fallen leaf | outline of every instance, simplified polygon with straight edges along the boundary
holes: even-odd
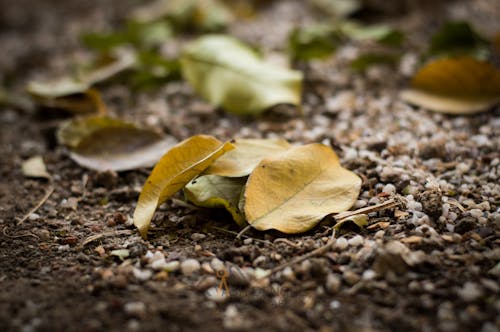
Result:
[[[430,55],[448,56],[455,55],[469,55],[482,60],[486,59],[489,56],[490,50],[489,42],[481,36],[471,27],[469,23],[462,21],[451,21],[446,23],[432,36],[429,51]]]
[[[201,37],[185,48],[181,57],[181,64],[183,76],[193,87],[196,91],[214,105],[221,106],[230,112],[238,114],[257,114],[277,104],[290,104],[299,105],[301,98],[301,88],[302,76],[301,72],[273,66],[265,62],[250,48],[232,37],[221,35],[210,35]]]
[[[90,117],[81,119],[72,120],[62,125],[57,134],[59,142],[71,148],[70,157],[81,166],[100,171],[112,170],[117,171],[122,171],[145,167],[151,167],[161,158],[164,153],[177,142],[171,137],[165,137],[154,131],[138,127],[133,124],[116,119],[105,117]]]
[[[27,177],[38,178],[44,178],[50,180],[51,178],[50,174],[48,173],[44,162],[42,156],[35,156],[30,158],[22,163],[22,169],[23,175]]]
[[[396,30],[388,25],[381,24],[375,25],[364,25],[357,23],[353,21],[346,21],[339,25],[339,29],[344,35],[353,40],[360,41],[372,40],[384,45],[397,47],[401,45],[404,40],[404,34],[400,31]]]
[[[141,7],[133,11],[130,17],[134,21],[143,23],[156,21],[167,18],[176,29],[187,29],[199,31],[217,31],[223,29],[233,20],[233,16],[226,6],[217,0],[158,0]]]
[[[336,18],[344,18],[352,14],[361,8],[361,3],[357,0],[312,0],[312,4],[316,7],[317,10],[323,14],[326,14]]]
[[[280,139],[236,139],[233,143],[235,148],[216,160],[205,172],[205,174],[213,174],[226,177],[239,177],[248,176],[261,161],[262,159],[273,156],[289,149],[291,146],[286,140]]]
[[[310,144],[305,146],[295,147],[272,158],[263,160],[255,169],[250,176],[244,193],[245,203],[244,212],[248,222],[253,227],[259,230],[275,229],[284,233],[298,233],[307,231],[313,227],[328,214],[346,211],[353,205],[359,194],[362,181],[357,175],[341,167],[337,156],[330,148],[321,144]]]
[[[469,57],[462,57],[442,58],[428,63],[415,74],[412,80],[410,89],[402,91],[401,98],[409,103],[439,112],[453,114],[471,114],[489,109],[500,101],[500,70],[488,63]]]
[[[243,227],[246,223],[245,219],[241,211],[239,210],[238,205],[242,191],[246,182],[246,178],[232,178],[215,175],[203,175],[189,182],[184,189],[184,192],[187,200],[200,207],[213,208],[224,208],[230,213],[237,224]]]
[[[341,229],[349,228],[349,225],[353,225],[357,230],[361,230],[362,229],[368,225],[368,215],[364,214],[357,214],[359,215],[354,215],[347,218],[345,218],[341,220],[334,225],[334,229],[338,231],[341,231]]]
[[[136,59],[135,54],[129,49],[118,49],[111,53],[97,60],[95,64],[88,69],[75,76],[63,77],[58,79],[41,82],[42,81],[33,81],[29,83],[26,88],[28,92],[36,98],[41,99],[54,99],[62,97],[67,97],[72,95],[85,93],[92,85],[104,81],[125,70],[132,67],[135,63]]]
[[[341,41],[341,37],[337,30],[330,25],[326,24],[315,24],[317,25],[308,26],[292,30],[288,38],[288,52],[294,60],[308,60],[325,58],[329,56],[334,52]]]
[[[157,207],[182,188],[190,181],[201,173],[216,159],[228,151],[234,148],[230,142],[223,143],[211,136],[197,135],[183,141],[172,148],[161,158],[150,174],[140,194],[134,214],[134,224],[139,230],[142,236],[145,238],[152,218]]]
[[[395,65],[399,60],[400,56],[395,54],[383,53],[366,53],[360,55],[349,64],[354,70],[362,72],[374,65]]]

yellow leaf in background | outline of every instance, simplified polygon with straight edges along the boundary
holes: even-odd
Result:
[[[157,132],[146,128],[139,128],[135,124],[112,118],[96,116],[72,120],[62,124],[57,133],[58,141],[71,148],[71,158],[80,165],[87,168],[102,171],[110,170],[121,171],[153,166],[163,155],[166,151],[177,143],[172,137],[165,137]]]
[[[211,136],[198,135],[187,139],[178,144],[168,151],[159,161],[150,174],[140,194],[134,214],[134,224],[139,230],[142,236],[145,238],[152,218],[157,207],[182,188],[190,181],[201,173],[216,159],[228,151],[234,148],[230,142],[223,143]]]
[[[22,163],[22,169],[23,175],[27,177],[38,178],[42,178],[50,180],[51,178],[50,174],[48,173],[44,162],[42,156],[35,156],[30,158]]]
[[[439,112],[453,114],[470,114],[484,111],[500,102],[500,70],[488,63],[470,57],[462,56],[463,57],[444,58],[433,61],[426,65],[416,73],[412,80],[410,89],[402,91],[401,98],[407,102]]]
[[[240,226],[244,226],[246,223],[245,219],[241,211],[239,210],[238,205],[242,191],[246,182],[246,177],[242,178],[232,178],[215,175],[204,175],[195,179],[186,185],[184,192],[187,199],[194,204],[201,207],[212,208],[225,208],[232,216],[236,223]]]
[[[220,158],[215,161],[205,172],[207,174],[214,174],[227,177],[240,177],[249,175],[261,160],[265,158],[274,156],[279,153],[287,150],[292,147],[286,140],[280,139],[236,139],[233,143],[235,149],[230,151]]]
[[[253,114],[258,114],[271,107],[280,104],[287,104],[300,105],[302,84],[302,72],[279,67],[264,62],[251,48],[234,38],[224,35],[205,35],[194,41],[185,48],[181,56],[181,64],[183,76],[200,95],[216,106],[220,106],[229,112],[242,115]]]
[[[341,166],[335,152],[325,145],[319,144],[310,144],[305,146],[295,147],[272,158],[263,160],[255,169],[249,177],[244,194],[245,206],[244,210],[248,223],[258,230],[274,229],[288,234],[305,232],[313,227],[322,219],[329,214],[348,210],[354,203],[358,197],[361,185],[361,180],[357,175]]]

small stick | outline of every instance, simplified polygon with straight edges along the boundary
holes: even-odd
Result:
[[[251,225],[248,225],[239,232],[236,237],[238,239],[246,232],[251,228]]]
[[[330,238],[328,242],[324,245],[305,254],[301,256],[295,258],[272,269],[268,275],[265,276],[268,276],[284,269],[289,266],[297,264],[303,261],[312,257],[321,255],[328,251],[334,244],[336,240],[335,236],[336,232],[334,229]]]
[[[229,234],[238,235],[238,233],[233,231],[227,230],[219,227],[213,226],[209,226],[212,228],[218,230],[222,232],[225,232]],[[251,237],[246,235],[242,235],[242,237],[251,239],[257,242],[260,242],[266,244],[272,244],[270,241],[264,240],[259,239]]]
[[[2,232],[5,237],[13,239],[16,238],[28,237],[30,236],[34,237],[39,240],[40,238],[36,235],[30,232],[23,233],[18,235],[8,235],[6,231],[8,227],[6,226],[5,225]]]
[[[285,238],[278,238],[274,240],[274,243],[284,243],[294,248],[299,249],[300,247],[300,246],[293,242]]]
[[[95,235],[89,237],[85,240],[83,242],[80,246],[81,247],[83,247],[88,244],[101,238],[104,237],[115,235],[129,235],[133,233],[133,231],[131,230],[121,230],[117,231],[113,231],[105,232]]]
[[[39,202],[19,220],[17,224],[18,226],[28,219],[30,215],[37,211],[47,200],[54,191],[54,186],[52,185],[50,185],[45,194]]]
[[[341,213],[338,214],[333,217],[339,222],[347,218],[360,214],[367,214],[373,212],[382,210],[392,208],[398,205],[398,202],[394,199],[391,199],[379,204],[362,208],[353,211],[349,211]]]

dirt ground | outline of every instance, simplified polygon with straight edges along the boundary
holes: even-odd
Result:
[[[392,197],[401,197],[403,205],[370,214],[370,227],[343,231],[330,250],[260,279],[259,275],[328,243],[332,222],[327,220],[306,234],[289,236],[275,232],[248,231],[240,240],[234,235],[240,230],[225,213],[197,209],[183,203],[180,195],[158,208],[148,240],[142,240],[130,222],[138,195],[149,170],[98,173],[81,168],[69,158],[67,150],[56,143],[53,132],[62,117],[20,107],[0,105],[0,331],[218,331],[222,330],[275,331],[500,331],[500,325],[499,166],[500,108],[472,116],[447,116],[408,106],[396,97],[414,70],[416,59],[431,31],[447,18],[466,19],[487,33],[500,31],[500,7],[495,0],[443,2],[401,2],[397,12],[376,6],[377,1],[368,1],[383,11],[363,16],[370,21],[392,23],[404,30],[410,40],[399,67],[374,66],[365,73],[353,73],[346,64],[360,45],[345,45],[332,59],[301,66],[305,74],[303,116],[277,109],[256,119],[242,118],[213,109],[182,82],[171,82],[157,89],[132,93],[126,84],[110,84],[101,89],[112,114],[157,128],[180,140],[199,133],[211,134],[222,140],[237,137],[281,137],[299,143],[320,142],[330,145],[339,155],[344,166],[363,177],[363,188],[355,208],[380,203]],[[89,30],[102,31],[120,25],[126,14],[138,1],[60,1],[0,0],[0,83],[19,92],[29,79],[54,76],[66,72],[71,61],[87,55],[77,36]],[[234,23],[228,31],[244,40],[262,45],[266,51],[283,51],[286,33],[296,24],[314,21],[306,2],[282,0],[265,7],[254,21]],[[54,182],[25,178],[20,170],[22,161],[36,155],[42,155]],[[222,297],[216,290],[221,280],[214,272],[218,264],[233,272],[228,278],[229,296]],[[18,222],[53,187],[53,194],[22,223]],[[123,262],[110,252],[127,248],[130,254]],[[171,272],[154,267],[157,259],[166,261]],[[185,270],[189,264],[195,272],[189,274]]]

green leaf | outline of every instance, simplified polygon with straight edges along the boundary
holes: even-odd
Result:
[[[448,56],[453,55],[469,55],[482,60],[486,59],[489,55],[489,42],[477,33],[467,22],[459,21],[451,21],[446,23],[432,36],[429,51],[430,55]]]
[[[317,8],[321,13],[337,18],[343,18],[347,17],[355,12],[361,8],[361,3],[357,0],[312,0],[313,6]]]
[[[400,31],[396,30],[391,27],[387,25],[382,24],[374,25],[370,25],[366,26],[353,21],[346,21],[340,25],[339,29],[344,35],[353,40],[359,41],[372,40],[384,45],[397,47],[401,45],[404,40],[404,34]]]
[[[189,182],[184,189],[184,192],[187,199],[194,204],[201,207],[212,208],[225,208],[232,216],[236,223],[240,226],[244,226],[246,223],[245,219],[241,211],[239,210],[238,205],[242,191],[246,182],[247,177],[235,178],[224,177],[216,175],[203,175]]]
[[[221,106],[230,112],[238,114],[258,114],[271,107],[283,103],[299,105],[301,97],[302,72],[276,67],[265,62],[250,48],[234,38],[222,35],[208,35],[198,39],[186,47],[181,57],[181,64],[183,76],[193,87],[196,91],[214,105]]]
[[[338,32],[329,25],[321,24],[309,26],[295,29],[290,33],[288,40],[288,51],[294,60],[307,60],[324,58],[330,56],[336,49],[340,42],[341,37]]]
[[[216,0],[158,0],[137,9],[132,13],[131,18],[135,21],[144,23],[157,21],[165,18],[169,20],[175,28],[180,30],[185,29],[208,32],[213,31],[218,31],[225,28],[233,19],[231,12],[221,3]]]
[[[395,65],[399,60],[400,56],[393,54],[371,53],[368,53],[360,55],[349,64],[354,70],[362,72],[369,68],[370,66],[377,65]]]

